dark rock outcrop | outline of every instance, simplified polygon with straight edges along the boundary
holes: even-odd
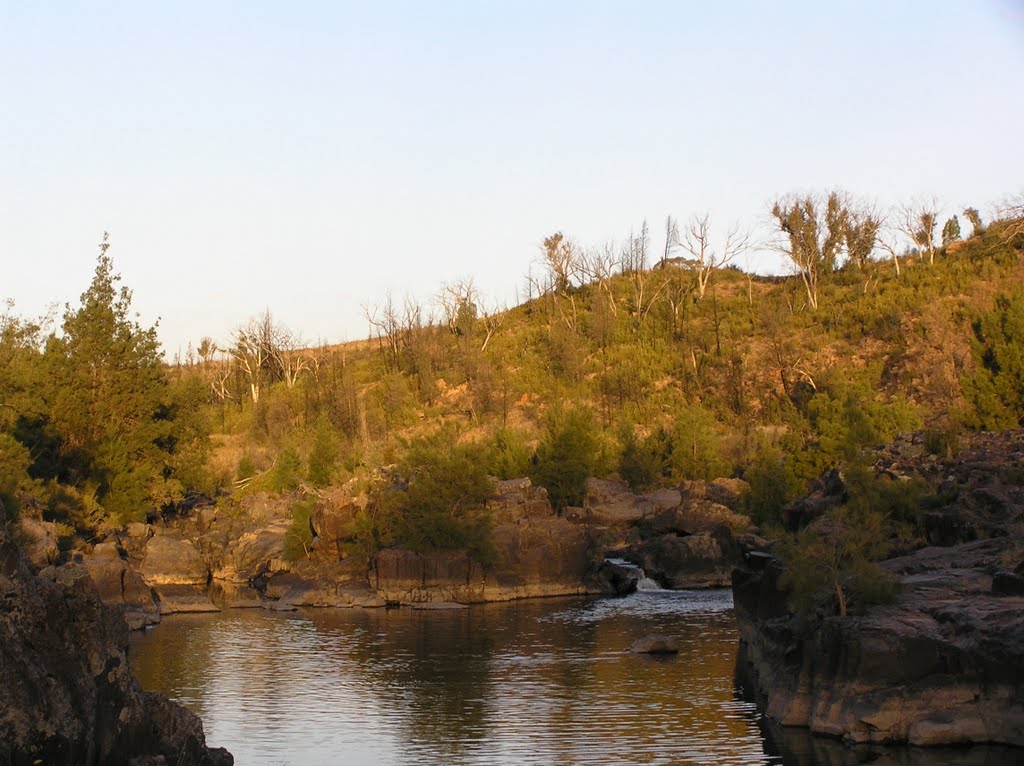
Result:
[[[875,473],[906,484],[910,493],[932,492],[919,516],[918,532],[931,544],[879,563],[900,585],[895,603],[870,607],[861,616],[791,615],[778,584],[781,565],[764,555],[748,556],[748,566],[733,573],[733,590],[742,646],[737,671],[756,692],[768,716],[783,725],[806,726],[813,732],[842,738],[855,743],[905,743],[928,746],[985,743],[1024,747],[1024,584],[1024,470],[1024,431],[966,435],[960,453],[949,458],[929,454],[922,434],[906,435],[876,452]],[[840,498],[838,484],[820,483],[815,501],[790,507],[808,509]]]
[[[713,530],[687,535],[666,534],[657,536],[627,549],[626,556],[642,568],[648,577],[671,589],[726,587],[731,583],[731,572],[740,560],[741,551],[728,528],[720,527]]]
[[[159,695],[143,691],[132,674],[127,659],[127,627],[117,610],[104,605],[86,569],[77,563],[47,568],[36,576],[4,528],[0,526],[0,764],[144,764],[169,763],[217,766],[234,762],[229,752],[206,748],[201,721],[193,713]]]
[[[936,745],[990,742],[1024,747],[1024,597],[993,595],[990,565],[1013,547],[1006,538],[975,542],[944,549],[930,548],[882,564],[900,579],[902,590],[896,604],[871,608],[864,616],[827,617],[809,626],[787,610],[784,593],[778,588],[778,564],[758,572],[738,571],[734,574],[734,594],[741,641],[739,669],[757,691],[768,716],[785,725],[805,726],[819,734],[842,737],[853,742]]]

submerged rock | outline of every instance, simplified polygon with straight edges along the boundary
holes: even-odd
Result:
[[[679,650],[677,641],[672,637],[660,634],[654,634],[640,638],[632,643],[629,651],[634,653],[657,654],[676,654]]]

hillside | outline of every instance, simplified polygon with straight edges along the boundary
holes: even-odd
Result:
[[[558,234],[546,240],[548,273],[530,282],[531,299],[507,311],[487,311],[470,282],[444,286],[436,307],[389,303],[367,310],[375,332],[368,342],[305,349],[269,313],[240,327],[229,343],[202,342],[197,357],[160,371],[154,334],[129,319],[129,301],[105,254],[81,309],[67,311],[61,335],[9,314],[4,317],[0,428],[7,503],[89,538],[102,526],[190,506],[200,496],[234,499],[255,491],[308,494],[355,479],[368,482],[380,466],[392,466],[401,485],[428,463],[447,484],[446,472],[481,471],[501,479],[528,476],[547,489],[556,508],[580,505],[586,477],[622,477],[636,491],[725,476],[744,476],[756,487],[749,510],[762,522],[776,521],[782,504],[802,493],[810,479],[902,431],[925,427],[936,449],[945,449],[963,428],[1013,427],[1020,423],[1021,397],[1013,366],[1024,279],[1019,222],[1011,218],[926,256],[916,252],[894,261],[851,258],[819,273],[814,303],[800,278],[757,277],[729,267],[705,272],[696,263],[671,259],[649,268],[646,239],[634,238],[619,265],[592,259]],[[403,543],[401,530],[391,529],[379,541]]]

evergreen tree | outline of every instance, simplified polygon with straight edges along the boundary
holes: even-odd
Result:
[[[45,353],[50,420],[61,438],[62,469],[71,483],[95,485],[98,498],[106,510],[124,520],[142,518],[146,509],[178,500],[184,489],[178,481],[178,469],[188,462],[196,471],[196,454],[205,448],[206,434],[204,424],[193,416],[199,404],[184,391],[172,392],[164,371],[155,327],[144,328],[131,318],[131,290],[117,285],[120,279],[107,252],[109,244],[105,233],[93,279],[78,308],[66,307],[60,336],[50,336]]]
[[[975,337],[973,351],[977,367],[974,373],[965,377],[963,385],[965,394],[974,407],[967,417],[968,425],[988,430],[1014,428],[1024,425],[1024,291],[997,297],[995,308],[978,319],[974,325]]]
[[[958,218],[955,214],[945,222],[942,231],[942,245],[945,247],[961,239],[961,230]]]

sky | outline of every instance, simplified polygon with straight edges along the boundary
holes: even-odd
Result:
[[[933,194],[953,213],[970,204],[983,210],[1024,186],[1024,0],[851,0],[832,2],[759,1],[401,2],[23,2],[0,0],[0,301],[13,298],[17,315],[35,316],[77,301],[91,279],[103,231],[142,324],[155,324],[169,357],[206,336],[227,344],[234,329],[265,310],[309,342],[356,340],[369,334],[363,309],[409,296],[429,304],[444,283],[471,278],[488,304],[511,304],[524,296],[525,275],[537,269],[543,237],[560,230],[585,247],[623,239],[648,220],[658,250],[665,217],[709,213],[720,237],[732,223],[766,233],[768,202],[781,194],[841,188],[883,207]],[[759,248],[740,265],[764,273],[785,269],[775,253]]]

